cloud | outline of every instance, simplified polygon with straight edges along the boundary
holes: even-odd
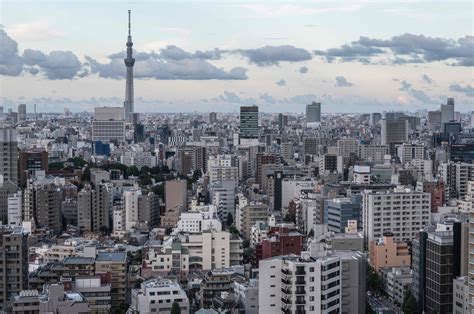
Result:
[[[257,101],[253,98],[249,98],[241,97],[237,94],[234,92],[224,91],[224,93],[212,99],[211,100],[215,102],[226,103],[235,104],[252,105],[256,105]]]
[[[240,67],[235,67],[228,71],[217,67],[204,60],[193,57],[186,58],[187,52],[173,49],[166,50],[165,54],[149,54],[148,58],[136,62],[134,68],[134,77],[143,79],[152,78],[160,80],[208,80],[212,79],[223,80],[247,80],[247,69]],[[91,73],[105,78],[120,79],[125,77],[126,71],[123,60],[114,58],[110,59],[109,63],[101,63],[90,57],[86,57]]]
[[[312,58],[311,54],[307,50],[289,45],[283,45],[281,46],[266,46],[261,48],[253,49],[242,49],[230,51],[227,52],[234,53],[238,53],[243,56],[248,58],[250,63],[254,63],[260,66],[265,66],[278,65],[281,61],[294,62],[311,60]]]
[[[456,40],[450,39],[405,33],[386,40],[361,37],[356,41],[343,45],[338,48],[333,48],[326,50],[316,50],[315,54],[323,57],[329,62],[336,60],[343,62],[357,61],[358,62],[372,64],[394,64],[417,63],[423,63],[439,61],[455,61],[447,64],[455,66],[474,66],[474,36],[467,35]]]
[[[422,103],[427,104],[434,103],[435,101],[424,92],[420,90],[413,88],[411,83],[410,83],[405,80],[403,80],[399,89],[399,90],[404,92],[406,93],[414,99],[417,100]]]
[[[248,9],[264,17],[277,17],[300,16],[316,15],[319,14],[341,12],[352,12],[358,10],[362,7],[362,4],[346,4],[338,6],[312,6],[292,4],[271,5],[261,4],[252,4],[243,4],[237,5],[242,8]]]
[[[45,74],[47,78],[52,80],[59,79],[73,79],[78,73],[82,67],[81,63],[75,54],[70,51],[53,51],[48,54],[44,54],[43,52],[36,50],[26,49],[23,54],[24,63],[30,66],[38,66]]]
[[[283,79],[281,79],[275,83],[277,85],[281,87],[286,86],[286,81]]]
[[[305,66],[304,66],[300,68],[299,71],[300,73],[304,74],[308,72],[309,71],[307,67]]]
[[[354,84],[347,81],[347,79],[343,76],[337,76],[335,86],[338,87],[352,87]]]
[[[14,24],[8,27],[7,28],[8,33],[17,40],[24,41],[50,41],[53,39],[63,37],[64,33],[53,28],[50,25],[47,21],[36,21],[38,22],[28,23]]]
[[[470,85],[463,86],[459,84],[455,83],[457,84],[452,84],[449,86],[449,90],[453,92],[456,92],[461,93],[469,97],[474,97],[474,87]]]
[[[19,54],[18,50],[18,46],[17,42],[8,36],[6,32],[2,29],[0,29],[0,75],[15,76],[20,75],[23,70],[23,61]]]
[[[431,79],[428,75],[424,74],[421,77],[422,81],[423,81],[428,84],[432,84],[433,82],[432,77]]]

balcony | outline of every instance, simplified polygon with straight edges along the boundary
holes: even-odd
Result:
[[[306,294],[306,293],[305,289],[296,289],[295,294],[298,295],[302,295]]]
[[[305,300],[303,299],[297,299],[295,302],[296,305],[304,305],[305,304]]]
[[[306,275],[306,272],[303,270],[298,270],[295,272],[296,276],[302,276]]]
[[[293,282],[289,279],[283,278],[282,277],[281,282],[286,285],[291,285],[292,283]]]
[[[296,285],[304,285],[306,284],[304,278],[300,278],[302,277],[298,278],[295,282]]]
[[[292,303],[290,299],[288,298],[281,298],[282,303],[287,305],[291,305]]]
[[[291,275],[292,274],[290,270],[289,269],[285,269],[283,267],[281,270],[282,274],[287,275]]]
[[[283,294],[287,294],[291,295],[292,293],[290,288],[282,288],[281,291]]]

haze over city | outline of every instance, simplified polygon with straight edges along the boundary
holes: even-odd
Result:
[[[72,1],[1,1],[0,38],[2,44],[0,63],[1,101],[6,108],[16,106],[18,102],[26,103],[30,110],[35,102],[42,112],[61,112],[65,106],[74,112],[85,110],[90,111],[97,105],[116,106],[122,103],[125,72],[123,65],[124,39],[127,29],[123,22],[129,8],[133,13],[134,49],[136,53],[135,78],[136,107],[141,112],[173,112],[212,111],[235,112],[243,104],[256,104],[266,112],[303,112],[305,104],[315,99],[323,103],[326,112],[345,112],[434,109],[448,97],[457,98],[458,110],[467,111],[473,106],[474,87],[473,72],[472,2],[387,1],[382,3],[372,1],[296,2],[287,3],[234,1],[204,2],[182,2]]]

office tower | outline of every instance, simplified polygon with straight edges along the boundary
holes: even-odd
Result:
[[[257,139],[259,136],[259,118],[258,114],[259,114],[258,106],[240,106],[240,138],[247,139]]]
[[[108,184],[98,184],[93,188],[88,185],[82,190],[78,194],[77,204],[78,208],[78,227],[83,231],[92,231],[97,232],[101,231],[101,226],[110,229],[111,226],[109,220],[111,196],[110,188]]]
[[[128,10],[128,37],[126,45],[127,46],[126,53],[127,51],[127,56],[124,60],[126,67],[126,88],[124,106],[125,121],[128,123],[132,123],[133,116],[134,110],[134,95],[133,72],[133,68],[135,61],[132,55],[133,53],[133,46],[131,32],[131,22],[130,15],[132,11]]]
[[[446,104],[441,104],[440,110],[441,112],[441,122],[442,124],[450,122],[454,120],[454,112],[455,108],[454,103],[454,99],[452,98],[448,98]]]
[[[310,155],[317,155],[319,152],[319,148],[320,142],[319,138],[313,137],[306,137],[304,138],[303,139],[303,151],[305,156]]]
[[[179,214],[187,209],[187,180],[170,180],[165,182],[165,200],[166,206],[165,215],[163,215],[161,221],[161,225],[165,227],[175,227],[177,222],[179,219]]]
[[[426,278],[426,244],[428,236],[426,230],[421,230],[418,234],[416,238],[412,242],[412,262],[413,278],[411,290],[413,295],[417,301],[420,309],[424,309],[425,305]]]
[[[351,155],[357,156],[358,154],[359,148],[358,140],[356,139],[341,139],[337,141],[337,144],[338,156],[347,157],[345,158],[351,157]]]
[[[20,104],[18,107],[18,122],[21,122],[26,121],[26,104]]]
[[[46,150],[38,148],[34,148],[26,151],[21,151],[19,155],[19,166],[20,184],[25,185],[27,180],[30,176],[34,176],[36,171],[43,171],[48,172],[48,153]]]
[[[281,132],[288,124],[288,116],[283,114],[279,113],[278,118],[278,127],[280,131]]]
[[[12,194],[11,193],[8,197],[7,205],[8,213],[8,224],[12,226],[15,226],[20,227],[22,224],[22,194],[21,190],[16,193]]]
[[[0,106],[0,117],[3,117],[4,113],[4,107],[2,106]]]
[[[219,181],[234,181],[237,185],[239,178],[239,171],[238,167],[229,166],[213,165],[209,167],[209,182],[212,183]]]
[[[312,102],[312,103],[307,105],[306,108],[306,123],[307,127],[316,127],[320,125],[321,121],[321,103]]]
[[[420,228],[429,224],[430,220],[431,204],[431,194],[400,189],[392,192],[377,192],[365,191],[363,194],[363,227],[366,243],[382,237],[387,233],[391,233],[396,241],[410,242],[417,235]]]
[[[422,144],[414,144],[404,143],[396,146],[397,150],[397,154],[400,160],[401,164],[409,163],[413,160],[423,160],[425,157],[425,146]]]
[[[408,120],[404,119],[400,119],[394,120],[390,119],[382,119],[381,128],[381,144],[383,145],[400,144],[404,143],[408,141],[409,128],[409,124]]]
[[[95,107],[94,119],[92,123],[92,140],[97,141],[108,142],[113,140],[120,141],[125,141],[125,124],[124,109],[120,107]]]
[[[256,179],[258,184],[262,184],[262,175],[263,165],[270,164],[274,164],[279,163],[280,156],[278,156],[274,154],[267,154],[259,153],[257,154],[256,163]]]
[[[474,111],[472,111],[471,116],[471,128],[474,128]]]
[[[438,130],[441,126],[441,119],[442,119],[440,110],[435,110],[437,111],[429,111],[428,114],[428,126],[432,128],[438,128]]]
[[[333,172],[342,173],[343,171],[343,157],[335,154],[325,154],[320,157],[319,166],[319,173],[322,174],[326,175],[330,173],[335,173]]]
[[[171,313],[172,306],[176,302],[178,303],[181,313],[189,313],[189,300],[185,292],[177,282],[167,279],[157,278],[159,279],[151,279],[141,283],[141,288],[132,290],[131,301],[131,310],[137,313],[167,312]]]
[[[36,226],[40,228],[48,228],[57,233],[61,231],[62,227],[61,222],[61,214],[62,192],[60,188],[54,184],[50,183],[28,182],[25,191],[23,213],[24,221],[34,221]]]
[[[17,131],[14,129],[0,128],[0,176],[3,176],[3,181],[10,181],[14,184],[18,184],[18,152]]]
[[[217,121],[217,114],[214,112],[210,112],[209,115],[209,123],[212,124],[216,123]]]
[[[324,224],[328,224],[328,229],[330,232],[341,233],[345,232],[346,227],[348,227],[348,221],[352,220],[356,220],[359,226],[362,222],[362,199],[359,195],[355,195],[348,198],[336,198],[325,200],[324,205]]]
[[[342,286],[342,275],[343,271],[340,257],[336,256],[329,256],[317,258],[313,258],[307,252],[301,256],[292,255],[286,256],[280,256],[259,261],[259,311],[262,313],[282,312],[287,313],[318,313],[325,314],[341,312]]]
[[[28,234],[20,227],[16,227],[5,225],[0,225],[0,311],[5,311],[7,304],[11,301],[11,297],[16,294],[20,293],[20,291],[28,289]]]
[[[371,113],[370,116],[370,125],[373,126],[377,125],[379,123],[382,118],[382,114],[380,113]]]

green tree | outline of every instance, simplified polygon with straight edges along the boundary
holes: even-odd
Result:
[[[129,166],[126,171],[127,176],[138,176],[140,173],[137,167],[135,166]]]
[[[227,226],[231,226],[233,223],[233,217],[231,213],[228,213],[226,221]]]
[[[150,173],[150,168],[147,166],[142,166],[140,170],[140,173],[141,175]]]
[[[49,163],[48,166],[49,169],[62,169],[64,167],[64,163],[62,162],[52,162],[54,163]]]
[[[181,312],[181,310],[178,303],[175,301],[172,306],[171,310],[171,314],[180,314]]]
[[[91,172],[89,167],[86,167],[82,175],[81,180],[82,181],[90,181],[91,179]]]
[[[382,280],[380,276],[372,267],[368,266],[367,273],[367,287],[369,291],[380,293],[384,293]]]
[[[99,229],[100,232],[104,235],[109,235],[110,233],[110,231],[108,227],[106,226],[101,226]]]
[[[83,158],[79,157],[73,157],[75,158],[70,158],[66,161],[74,163],[74,166],[79,168],[83,167],[88,164],[87,163]]]
[[[419,306],[418,308],[418,303],[416,299],[413,295],[409,289],[405,294],[402,307],[402,311],[405,313],[415,314],[420,313]]]

